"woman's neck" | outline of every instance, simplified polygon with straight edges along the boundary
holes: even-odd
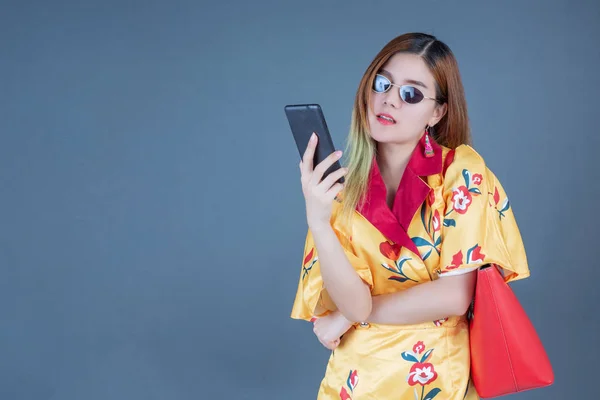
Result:
[[[379,143],[378,149],[377,163],[387,190],[386,201],[391,210],[401,180],[415,147],[415,144],[383,144]]]

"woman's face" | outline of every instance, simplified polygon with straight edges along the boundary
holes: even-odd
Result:
[[[368,111],[369,131],[372,138],[376,141],[382,143],[395,143],[400,144],[417,142],[421,137],[427,125],[434,126],[443,116],[446,110],[446,105],[440,106],[436,101],[425,98],[417,104],[408,104],[401,99],[398,86],[392,86],[386,93],[371,93],[371,103]],[[414,54],[398,53],[391,57],[378,73],[384,76],[395,85],[410,85],[418,89],[426,97],[435,98],[435,80],[422,58]]]

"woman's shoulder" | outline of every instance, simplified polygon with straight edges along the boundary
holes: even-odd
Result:
[[[458,179],[464,179],[468,177],[472,179],[475,174],[487,175],[490,171],[484,159],[474,148],[467,144],[463,144],[453,149],[449,149],[445,148],[445,156],[443,173],[444,177],[444,181],[451,182],[455,181]]]
[[[448,166],[459,167],[485,168],[486,164],[484,159],[482,155],[477,152],[474,148],[467,144],[463,144],[453,149],[448,151],[450,157],[452,157],[452,161]]]

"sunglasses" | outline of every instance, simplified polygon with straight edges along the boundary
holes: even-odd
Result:
[[[434,98],[424,96],[424,94],[417,88],[411,85],[397,85],[393,83],[386,77],[382,75],[377,74],[374,80],[372,90],[377,93],[384,93],[390,90],[393,85],[399,88],[400,97],[405,103],[410,104],[416,104],[420,103],[424,99],[429,99],[438,102],[438,100]]]

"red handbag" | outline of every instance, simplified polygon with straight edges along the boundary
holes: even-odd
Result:
[[[551,364],[543,346],[533,326],[512,290],[504,280],[496,265],[481,267],[477,273],[477,281],[469,324],[471,363],[471,377],[478,394],[483,398],[490,398],[552,385],[554,376]]]

